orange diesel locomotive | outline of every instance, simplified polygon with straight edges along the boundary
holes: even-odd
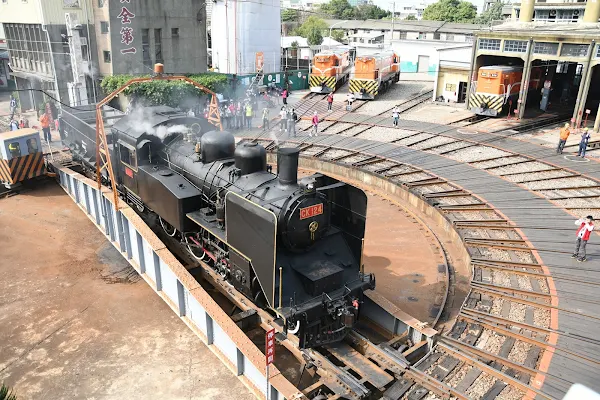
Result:
[[[391,51],[386,51],[367,56],[357,57],[349,84],[350,91],[358,99],[373,99],[380,93],[384,91],[392,84],[399,81],[400,73],[400,61],[398,55]]]
[[[309,79],[309,84],[311,92],[318,93],[329,93],[334,91],[347,80],[351,69],[354,52],[354,48],[344,47],[340,47],[320,52],[314,56]]]
[[[475,114],[495,117],[507,109],[512,99],[512,107],[516,108],[521,88],[522,72],[522,67],[512,66],[485,66],[479,68],[475,91],[471,94],[470,103],[470,108]],[[542,79],[542,69],[538,67],[533,67],[531,71],[529,83],[529,92],[534,92],[541,87]]]

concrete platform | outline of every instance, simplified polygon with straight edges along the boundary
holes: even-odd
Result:
[[[29,191],[7,199],[0,199],[0,242],[2,246],[0,293],[0,381],[14,388],[19,399],[220,399],[224,398],[249,399],[255,398],[146,284],[138,278],[135,272],[57,184],[48,180]]]

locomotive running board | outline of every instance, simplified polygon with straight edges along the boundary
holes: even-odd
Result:
[[[112,192],[107,188],[98,189],[97,183],[65,167],[54,165],[59,183],[80,208],[146,282],[202,341],[242,382],[257,398],[264,399],[268,389],[270,400],[296,400],[307,399],[295,386],[286,379],[273,364],[269,369],[269,384],[267,389],[265,361],[264,354],[259,349],[188,272],[144,222],[134,210],[120,199],[115,211]]]

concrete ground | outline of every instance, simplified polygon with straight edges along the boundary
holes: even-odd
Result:
[[[0,241],[2,245],[0,291],[0,381],[14,388],[19,399],[203,399],[250,399],[254,398],[239,381],[136,274],[57,184],[48,180],[19,195],[0,200]]]

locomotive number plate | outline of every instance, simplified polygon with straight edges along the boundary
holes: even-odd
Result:
[[[133,171],[129,168],[126,167],[125,170],[126,175],[130,177],[131,178],[133,178]]]
[[[323,214],[323,204],[321,203],[322,204],[318,204],[303,208],[300,209],[300,218],[301,220],[309,218],[314,216]]]

